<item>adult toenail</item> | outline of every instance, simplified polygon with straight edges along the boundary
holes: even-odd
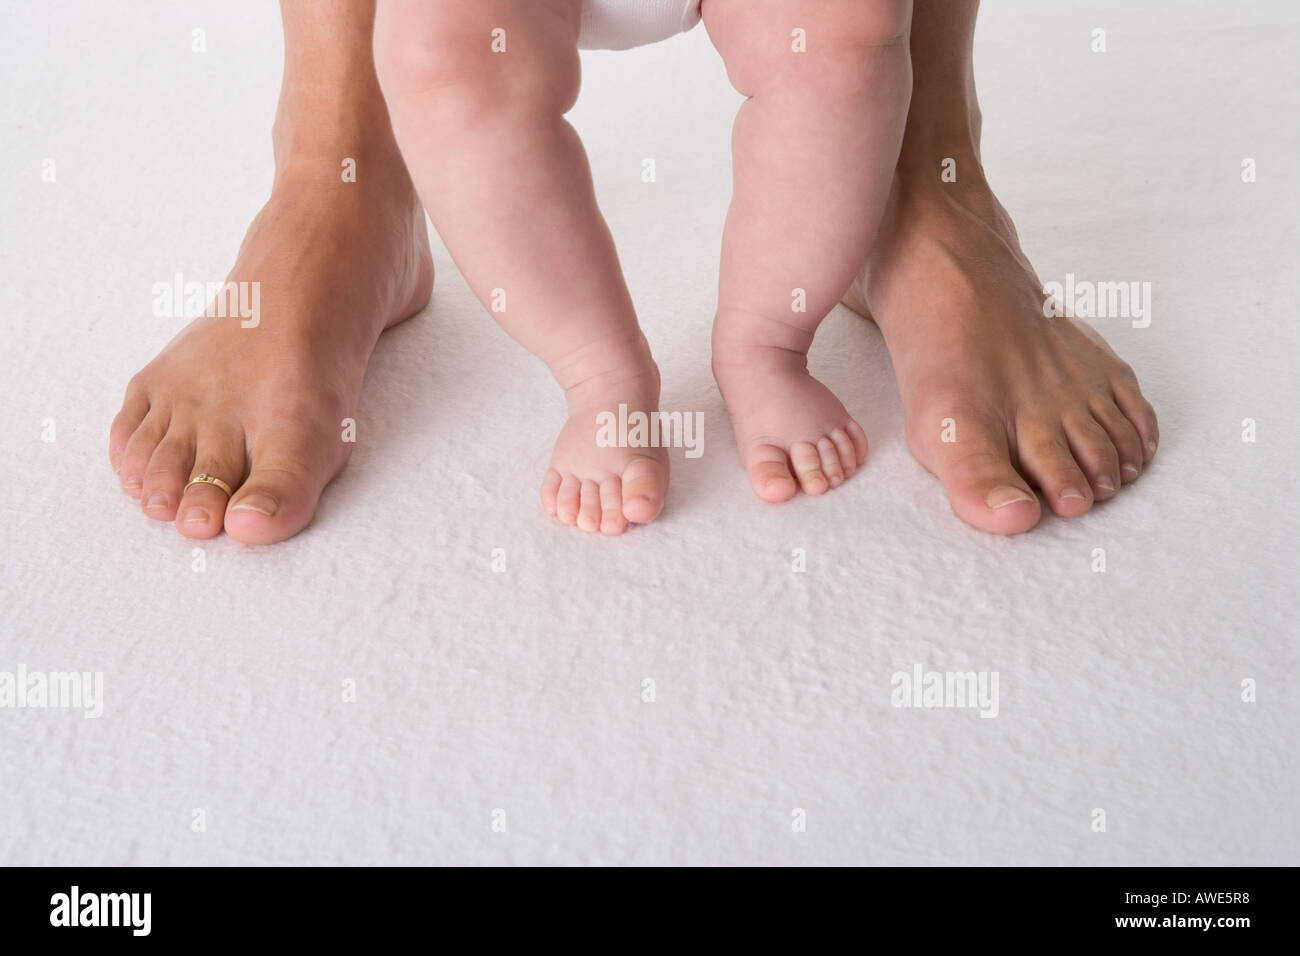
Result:
[[[1032,502],[1033,498],[1027,493],[1021,489],[1009,486],[1004,486],[995,489],[989,493],[986,499],[987,506],[993,510],[997,510],[1020,501]]]
[[[147,499],[145,505],[146,510],[161,508],[165,508],[167,504],[167,498],[165,494],[161,492],[153,492]]]
[[[1097,478],[1096,483],[1098,488],[1107,492],[1114,492],[1116,486],[1114,481],[1109,475],[1102,475]]]
[[[1127,464],[1122,467],[1123,476],[1129,480],[1134,480],[1139,477],[1139,472],[1137,468],[1131,464]]]
[[[249,510],[260,513],[269,517],[274,515],[278,508],[278,503],[268,495],[256,493],[242,498],[239,502],[231,506],[231,510]]]
[[[191,507],[184,512],[183,523],[206,523],[209,519],[209,514],[204,508],[198,507]]]
[[[1086,500],[1086,496],[1078,489],[1074,487],[1068,487],[1061,491],[1059,497],[1062,499],[1082,499]]]
[[[1151,439],[1146,442],[1146,449],[1149,455],[1154,455],[1157,448],[1157,443],[1155,439]]]

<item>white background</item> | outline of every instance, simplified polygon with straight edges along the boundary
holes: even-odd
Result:
[[[256,551],[222,538],[203,544],[206,572],[192,571],[192,542],[142,516],[108,469],[105,438],[126,382],[184,323],[152,317],[150,287],[177,274],[219,280],[270,184],[269,132],[281,68],[279,18],[269,1],[0,3],[1,388],[0,669],[102,671],[106,701],[99,720],[55,710],[0,710],[0,863],[955,863],[1126,864],[1297,863],[1297,595],[1297,73],[1300,12],[1293,3],[986,3],[976,39],[987,169],[1041,275],[1153,282],[1152,327],[1104,319],[1098,327],[1137,370],[1162,422],[1160,455],[1135,486],[1079,520],[1045,518],[1036,532],[1007,541],[970,530],[951,514],[941,486],[908,455],[890,363],[876,328],[841,308],[818,334],[812,365],[869,431],[870,465],[830,496],[765,507],[749,492],[709,370],[708,335],[729,177],[729,124],[738,102],[703,31],[636,52],[584,54],[584,91],[575,112],[635,298],[664,373],[666,407],[705,410],[705,457],[674,457],[670,504],[657,523],[611,541],[555,526],[539,509],[536,492],[564,406],[542,367],[501,334],[435,242],[439,279],[430,308],[380,341],[360,404],[357,451],[305,534]],[[891,708],[890,676],[913,667],[1000,673],[1001,715]],[[192,28],[207,30],[208,53],[190,52]],[[1242,158],[1258,161],[1258,183],[1240,181]],[[1107,29],[1108,53],[1088,50],[1096,26]],[[1258,681],[1258,703],[1241,702],[1242,679]],[[658,182],[640,182],[644,157],[657,160]],[[1092,809],[1107,811],[1107,833],[1090,831]],[[807,573],[791,573],[793,549],[807,551]],[[1244,418],[1257,420],[1258,442],[1242,443]],[[1106,549],[1107,573],[1091,572],[1093,549]],[[791,832],[793,809],[807,811],[807,833]],[[493,809],[506,810],[507,832],[491,832]],[[57,182],[40,181],[45,158],[57,161]]]

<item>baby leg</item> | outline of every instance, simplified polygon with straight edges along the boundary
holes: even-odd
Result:
[[[733,134],[733,196],[724,231],[718,307],[713,336],[713,368],[732,420],[741,458],[756,494],[768,501],[787,501],[799,488],[816,495],[840,484],[866,459],[866,436],[837,398],[808,373],[806,357],[818,325],[846,292],[870,247],[885,205],[899,151],[911,89],[909,47],[910,0],[704,0],[703,17],[709,35],[722,56],[733,85],[748,97],[736,117]]]
[[[597,416],[602,412],[657,410],[659,375],[637,321],[608,229],[597,207],[588,163],[577,134],[564,118],[578,94],[580,0],[380,0],[376,24],[376,64],[400,147],[434,226],[472,289],[509,335],[545,362],[566,395],[570,417],[558,440],[541,491],[545,508],[566,523],[614,534],[655,517],[662,505],[669,470],[662,449],[597,446]]]

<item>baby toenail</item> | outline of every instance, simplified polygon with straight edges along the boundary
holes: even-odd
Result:
[[[1096,479],[1097,488],[1107,492],[1114,492],[1116,486],[1114,481],[1109,475],[1102,475]]]
[[[128,491],[138,491],[142,486],[141,478],[133,477],[128,477],[123,483],[124,489]]]
[[[989,493],[986,499],[987,506],[993,510],[997,510],[1020,501],[1034,501],[1024,490],[1008,486],[1004,486],[995,489]]]
[[[268,495],[258,493],[248,495],[232,506],[230,510],[251,510],[267,516],[273,516],[278,508],[278,503]]]
[[[167,504],[167,498],[165,494],[161,492],[154,492],[147,499],[145,505],[146,510],[161,508],[165,508]]]
[[[1082,499],[1086,500],[1086,496],[1081,491],[1074,487],[1068,487],[1060,492],[1059,498],[1064,499]]]
[[[209,519],[209,515],[207,511],[200,507],[191,507],[184,512],[183,523],[206,523]]]
[[[1146,449],[1149,455],[1154,455],[1157,448],[1157,442],[1153,439],[1151,439],[1146,442]]]
[[[1127,464],[1122,467],[1123,476],[1129,480],[1134,480],[1139,477],[1139,471],[1135,466]]]

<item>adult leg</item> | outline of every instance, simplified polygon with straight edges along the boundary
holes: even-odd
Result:
[[[1076,516],[1137,478],[1158,447],[1158,424],[1133,372],[1087,324],[1068,318],[1044,318],[1044,287],[1020,247],[1013,223],[987,183],[980,158],[981,117],[975,90],[972,49],[978,0],[916,0],[912,26],[913,94],[902,148],[879,236],[844,302],[878,322],[890,351],[903,402],[909,446],[920,462],[943,481],[955,513],[977,528],[1002,534],[1030,529],[1041,517],[1035,487],[1057,515]],[[946,183],[940,174],[954,160],[956,181]]]
[[[247,544],[271,543],[295,534],[310,521],[322,490],[344,465],[352,445],[342,440],[342,419],[354,416],[366,365],[381,331],[422,309],[431,294],[433,273],[424,218],[394,140],[374,71],[371,48],[374,6],[366,0],[281,0],[286,62],[273,134],[276,170],[270,199],[248,229],[228,282],[257,284],[259,315],[251,328],[241,318],[204,315],[185,328],[128,384],[124,405],[110,428],[109,455],[126,494],[139,498],[146,516],[175,522],[184,536],[207,539],[223,530]],[[231,498],[213,484],[185,485],[200,472],[220,478],[235,489]],[[344,181],[343,163],[355,160],[355,182]]]

